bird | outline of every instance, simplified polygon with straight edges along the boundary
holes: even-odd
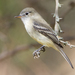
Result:
[[[42,17],[34,8],[30,7],[27,7],[23,9],[18,16],[14,16],[17,18],[20,18],[24,24],[24,26],[28,34],[35,40],[42,45],[44,46],[42,47],[51,47],[57,51],[60,52],[60,53],[64,58],[70,65],[73,69],[74,69],[74,68],[70,60],[66,54],[64,53],[63,48],[63,47],[60,43],[59,39],[58,39],[56,34],[55,33],[55,32],[50,25],[50,24],[47,23]]]

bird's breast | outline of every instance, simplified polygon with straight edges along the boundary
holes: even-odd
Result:
[[[22,20],[24,24],[24,26],[29,35],[33,32],[33,23],[31,19],[29,18],[26,19],[22,18]]]

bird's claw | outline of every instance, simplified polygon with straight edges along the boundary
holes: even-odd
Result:
[[[37,50],[33,52],[33,55],[34,59],[37,58],[41,57],[40,56],[40,52]]]
[[[33,57],[35,58],[39,58],[40,56],[40,51],[46,52],[45,51],[45,46],[43,46],[33,52]]]

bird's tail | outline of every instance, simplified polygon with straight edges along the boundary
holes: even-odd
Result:
[[[64,52],[62,48],[58,46],[59,51],[64,58],[70,65],[73,69],[74,69],[74,68],[70,60],[66,54]]]

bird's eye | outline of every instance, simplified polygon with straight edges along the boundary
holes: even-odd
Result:
[[[28,15],[28,12],[25,14]]]

